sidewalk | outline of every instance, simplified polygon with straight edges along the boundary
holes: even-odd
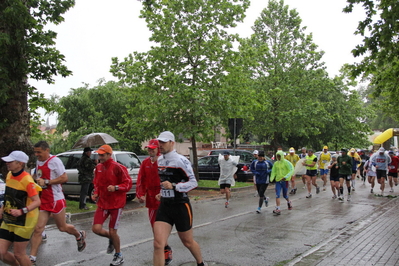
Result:
[[[343,265],[347,266],[352,265],[399,265],[399,198],[394,198],[381,206],[371,215],[366,216],[344,229],[336,235],[314,247],[304,254],[291,261],[288,265],[294,265],[298,266],[307,265]]]

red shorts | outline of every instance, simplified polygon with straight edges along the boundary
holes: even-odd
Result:
[[[108,217],[109,216],[110,216],[110,220],[108,226],[109,228],[118,229],[121,216],[122,212],[122,208],[116,209],[112,209],[108,210],[97,207],[96,211],[94,215],[93,225],[97,224],[101,224],[102,225]]]
[[[60,213],[62,210],[66,208],[66,203],[65,199],[60,199],[55,202],[47,203],[41,203],[40,207],[40,211],[47,211],[51,213],[56,214]]]

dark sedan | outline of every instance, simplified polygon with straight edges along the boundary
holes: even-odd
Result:
[[[202,158],[198,160],[198,164],[199,178],[201,180],[218,180],[220,175],[220,168],[218,162],[218,155],[211,155],[203,157]],[[237,175],[237,181],[242,182],[252,181],[253,177],[252,173],[248,171],[243,170],[244,165],[245,166],[249,169],[250,163],[244,163],[244,162],[240,160],[239,164],[237,166],[238,169],[236,173]]]

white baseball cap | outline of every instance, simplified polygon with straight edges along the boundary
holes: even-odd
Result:
[[[29,161],[29,157],[24,152],[20,151],[13,151],[7,156],[1,158],[3,161],[8,162],[17,161],[21,162],[26,163]]]
[[[165,131],[161,133],[160,134],[157,139],[158,140],[162,142],[166,142],[170,141],[175,142],[175,137],[173,133],[169,131]]]
[[[255,155],[257,155],[259,153],[258,150],[254,150],[253,153]]]
[[[382,146],[381,149],[380,147],[378,151],[381,153],[381,152],[385,152],[385,150]]]

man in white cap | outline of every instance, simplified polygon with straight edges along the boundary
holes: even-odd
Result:
[[[372,156],[371,158],[371,162],[374,167],[375,165],[376,171],[377,181],[380,185],[381,193],[382,197],[384,195],[385,183],[387,176],[388,165],[391,163],[391,159],[386,153],[385,155],[385,150],[383,147],[379,148],[378,153]]]
[[[161,202],[157,213],[153,229],[154,235],[154,243],[153,266],[161,266],[165,265],[164,249],[174,224],[179,237],[184,245],[188,248],[195,259],[198,266],[203,266],[208,264],[203,261],[199,244],[193,239],[192,218],[192,208],[187,193],[191,190],[197,187],[197,182],[192,169],[190,161],[185,157],[177,153],[174,148],[175,140],[174,134],[169,131],[165,131],[160,134],[158,138],[161,155],[158,160],[158,166],[161,183],[161,192],[158,196]]]
[[[5,202],[4,206],[0,209],[0,219],[3,219],[0,230],[0,260],[10,265],[32,265],[26,251],[29,241],[33,232],[39,216],[39,212],[40,200],[39,195],[40,187],[36,185],[30,174],[24,171],[25,165],[30,158],[22,151],[13,151],[10,155],[2,158],[6,163],[9,173],[7,173]],[[13,243],[13,253],[7,251]]]

